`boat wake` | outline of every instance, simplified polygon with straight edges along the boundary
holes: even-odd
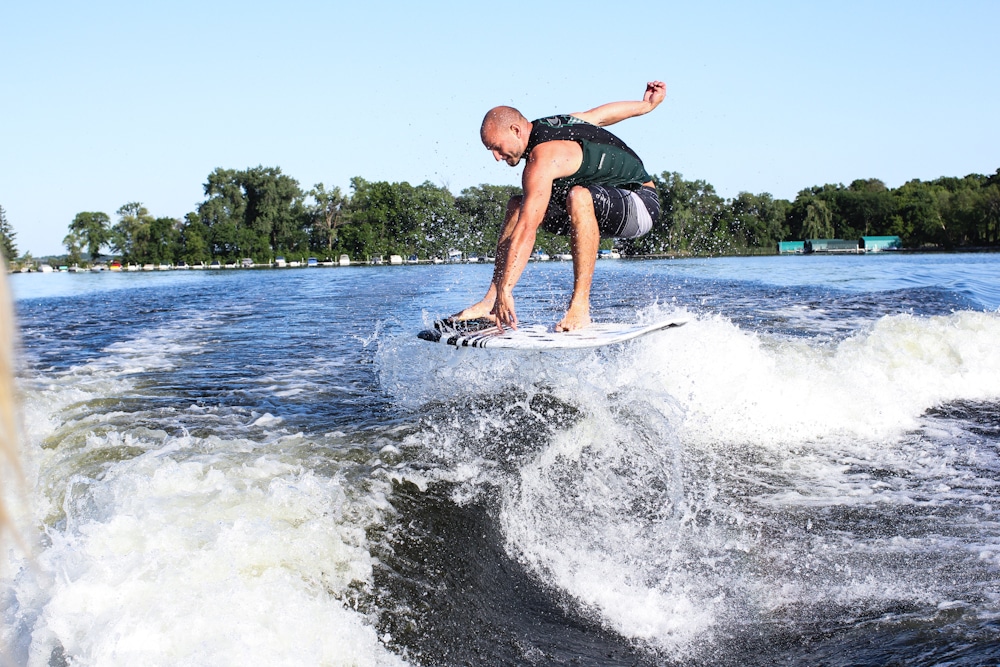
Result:
[[[430,491],[444,484],[454,504],[484,503],[493,509],[506,552],[573,617],[591,620],[661,659],[688,660],[708,655],[721,643],[796,645],[801,634],[819,637],[831,627],[850,627],[859,618],[871,619],[871,633],[901,622],[936,628],[947,615],[950,628],[978,627],[977,615],[997,612],[996,559],[1000,542],[995,504],[1000,463],[995,455],[996,427],[987,443],[973,436],[977,423],[1000,406],[1000,317],[968,311],[938,317],[887,316],[837,343],[747,332],[718,316],[700,316],[684,328],[613,349],[562,354],[526,355],[448,350],[400,341],[383,346],[380,369],[396,400],[420,411],[420,426],[404,443],[418,465],[396,473]],[[971,420],[941,422],[936,411],[970,405]]]

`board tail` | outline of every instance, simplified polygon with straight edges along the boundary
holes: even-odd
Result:
[[[443,337],[464,336],[496,327],[495,323],[487,318],[480,318],[465,320],[456,320],[452,318],[446,318],[439,320],[435,320],[431,329],[423,330],[417,334],[420,339],[438,343]]]

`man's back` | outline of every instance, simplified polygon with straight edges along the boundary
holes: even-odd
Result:
[[[598,184],[629,189],[636,189],[651,179],[638,155],[616,136],[607,130],[570,115],[556,115],[533,121],[526,151],[526,157],[539,144],[551,141],[571,141],[580,145],[582,152],[580,167],[573,175],[555,180],[554,187],[561,190],[577,185]]]

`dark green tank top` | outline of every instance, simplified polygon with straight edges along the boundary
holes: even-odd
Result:
[[[637,154],[616,136],[605,129],[569,115],[560,115],[533,120],[525,156],[529,156],[534,147],[547,141],[564,140],[574,141],[582,147],[583,159],[580,168],[573,175],[555,180],[553,186],[554,190],[566,190],[575,185],[597,184],[628,189],[638,189],[642,184],[652,180]]]

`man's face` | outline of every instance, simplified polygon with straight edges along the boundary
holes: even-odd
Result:
[[[522,157],[526,146],[516,128],[490,128],[484,133],[483,140],[484,145],[489,149],[497,161],[503,160],[512,167],[517,165]]]

